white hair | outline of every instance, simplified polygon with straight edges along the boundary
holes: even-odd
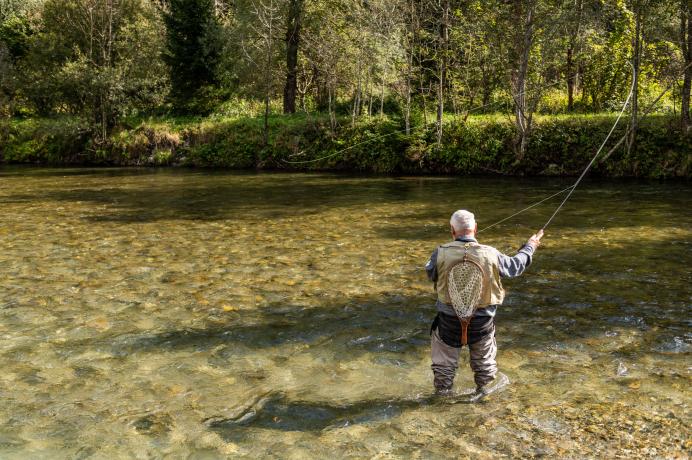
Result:
[[[466,210],[458,210],[453,213],[450,219],[450,225],[458,232],[462,232],[465,230],[472,230],[476,227],[476,223],[474,214]]]

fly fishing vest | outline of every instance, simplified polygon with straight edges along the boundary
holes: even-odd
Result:
[[[448,294],[447,282],[449,271],[452,267],[463,260],[465,252],[468,259],[480,265],[484,273],[483,288],[477,308],[484,308],[490,305],[502,305],[505,293],[501,283],[496,250],[491,247],[472,242],[465,242],[455,241],[438,247],[437,256],[437,278],[436,289],[439,301],[451,306],[451,301]]]

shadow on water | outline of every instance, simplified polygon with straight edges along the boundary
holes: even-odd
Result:
[[[130,223],[175,219],[207,221],[227,219],[240,220],[247,218],[268,217],[277,218],[316,214],[324,210],[337,207],[365,206],[380,203],[402,202],[414,199],[416,185],[411,182],[370,179],[366,183],[362,180],[320,181],[320,176],[297,181],[288,176],[277,175],[251,182],[251,178],[245,181],[231,180],[237,176],[226,177],[208,182],[198,181],[193,185],[182,183],[154,183],[149,187],[127,188],[123,187],[83,188],[67,190],[46,190],[33,194],[14,194],[0,198],[0,202],[31,202],[36,201],[81,202],[108,207],[82,218],[94,222],[107,222]],[[189,176],[169,176],[173,178],[189,178]]]
[[[256,428],[286,431],[311,431],[315,432],[358,424],[363,424],[391,419],[405,412],[436,404],[448,404],[451,399],[427,395],[423,395],[409,398],[361,400],[350,404],[336,404],[299,401],[291,401],[278,392],[266,396],[234,417],[225,419],[212,417],[204,421],[207,426],[227,441],[239,441],[248,435],[248,429]],[[470,402],[467,398],[460,398],[456,402]]]
[[[429,328],[435,313],[432,299],[427,296],[388,296],[379,298],[365,297],[308,308],[299,305],[271,304],[251,312],[229,314],[209,322],[206,327],[118,335],[99,339],[99,347],[118,357],[144,353],[160,353],[181,351],[206,352],[208,365],[224,369],[253,350],[276,349],[270,358],[279,364],[295,353],[318,353],[334,360],[352,360],[364,354],[371,354],[373,362],[388,366],[407,367],[419,359],[420,351],[429,347]],[[648,336],[660,342],[685,334],[685,320],[675,308],[664,314],[655,306],[647,309],[638,303],[601,300],[590,302],[576,296],[558,293],[561,297],[538,297],[518,286],[509,296],[505,305],[499,310],[496,322],[498,338],[503,351],[545,350],[559,343],[566,347],[584,349],[583,340],[591,338],[603,338],[606,332],[614,328],[642,333],[657,332]],[[62,345],[66,352],[94,346],[94,339],[70,341]],[[687,304],[678,306],[683,312],[688,308]],[[258,376],[247,374],[252,379]]]
[[[109,167],[99,168],[88,167],[78,168],[47,168],[31,166],[4,166],[0,165],[0,179],[17,177],[24,178],[42,178],[65,177],[85,177],[89,176],[97,178],[102,177],[106,178],[113,177],[128,177],[143,176],[159,174],[165,174],[169,170],[154,168],[113,168]]]
[[[429,299],[425,296],[409,298],[398,296],[377,299],[363,298],[311,308],[282,304],[269,305],[245,314],[225,315],[222,323],[213,323],[204,328],[192,328],[144,334],[128,334],[108,339],[103,345],[118,357],[136,353],[187,350],[202,351],[216,349],[208,361],[211,366],[225,366],[239,354],[238,344],[247,349],[260,349],[292,344],[319,346],[321,350],[328,349],[340,357],[352,357],[364,353],[376,353],[393,357],[412,352],[428,343],[428,328],[434,314]],[[78,344],[73,342],[65,346],[73,347]],[[91,346],[87,340],[83,346]]]
[[[178,219],[207,221],[224,219],[241,220],[247,217],[284,217],[315,214],[331,208],[365,207],[382,204],[402,203],[400,212],[388,217],[392,225],[380,225],[378,231],[384,238],[409,239],[432,238],[440,228],[445,234],[447,213],[459,207],[467,207],[477,212],[480,226],[497,220],[563,187],[564,180],[547,179],[513,180],[498,178],[403,178],[345,176],[326,174],[286,174],[274,173],[256,174],[239,172],[195,170],[112,169],[4,170],[0,169],[0,177],[89,176],[89,180],[132,177],[128,182],[102,180],[95,186],[88,182],[82,187],[70,189],[48,188],[27,194],[12,193],[0,198],[0,202],[44,201],[93,203],[102,207],[81,218],[89,221],[126,223]],[[653,213],[673,214],[680,210],[688,188],[684,184],[670,187],[667,196],[649,195],[645,186],[623,192],[618,186],[593,184],[584,184],[583,189],[571,199],[570,208],[575,221],[561,220],[560,226],[583,228],[586,219],[593,219],[593,225],[603,226],[610,209],[621,212],[636,201],[636,212],[649,205]],[[525,222],[543,222],[558,202],[554,201],[526,216]],[[599,199],[599,213],[583,214],[581,207],[592,208],[594,197]],[[616,223],[620,226],[637,225],[637,220],[621,220]],[[420,221],[440,218],[439,225],[430,226]],[[422,209],[410,209],[414,205],[427,205]],[[498,200],[507,204],[498,210]]]

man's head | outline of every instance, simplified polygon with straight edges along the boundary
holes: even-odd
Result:
[[[450,219],[450,223],[452,235],[455,239],[461,236],[469,236],[474,237],[477,230],[477,225],[475,219],[474,214],[466,210],[459,210],[454,212]]]

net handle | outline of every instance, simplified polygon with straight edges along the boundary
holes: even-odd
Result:
[[[470,323],[471,319],[469,318],[470,319],[465,319],[461,320],[461,330],[462,328],[461,335],[461,342],[462,346],[468,344],[468,339],[467,335],[468,327]],[[475,313],[475,308],[474,311]]]

